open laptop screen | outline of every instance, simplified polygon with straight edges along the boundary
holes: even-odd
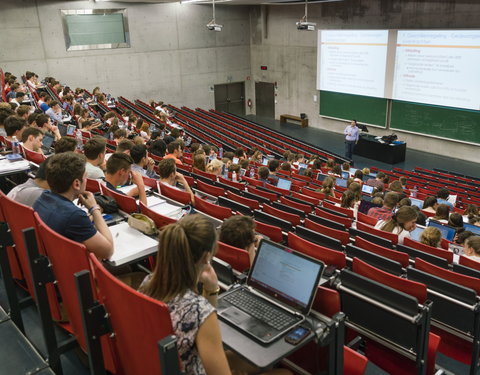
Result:
[[[309,312],[316,291],[323,267],[323,263],[317,260],[296,252],[270,241],[262,240],[257,250],[256,257],[249,274],[248,285],[260,290],[265,293],[305,314]]]
[[[279,188],[281,188],[286,190],[290,190],[292,182],[290,180],[279,178],[276,186]]]
[[[362,192],[367,194],[371,194],[373,193],[374,187],[372,186],[368,186],[370,185],[363,184],[362,187]]]
[[[346,171],[342,171],[342,177],[343,179],[347,179],[347,181],[349,177],[350,179],[350,173]]]
[[[420,242],[420,237],[422,232],[424,231],[425,227],[417,225],[415,229],[414,230],[410,232],[410,237],[414,240]]]
[[[336,186],[345,187],[346,189],[347,185],[347,181],[346,179],[338,178],[336,180]]]
[[[478,226],[467,223],[464,223],[464,226],[465,230],[470,231],[475,234],[475,235],[480,236],[480,227]]]
[[[319,173],[317,177],[317,180],[320,181],[324,181],[328,175]]]
[[[449,241],[453,241],[456,232],[455,228],[446,225],[442,225],[442,224],[433,220],[428,221],[428,226],[432,226],[437,228],[441,231],[442,237]]]
[[[414,205],[418,207],[421,209],[423,208],[423,205],[424,201],[419,199],[413,198],[409,197],[411,198],[409,198],[413,206]]]
[[[43,148],[48,149],[46,150],[50,149],[54,141],[54,137],[48,134],[44,134],[43,141],[42,139],[42,144]]]

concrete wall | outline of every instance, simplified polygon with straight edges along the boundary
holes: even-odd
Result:
[[[17,76],[28,70],[35,71],[40,77],[53,76],[73,87],[84,87],[91,90],[96,86],[116,96],[122,95],[132,98],[164,100],[172,104],[213,108],[214,102],[213,85],[226,82],[245,81],[250,74],[250,61],[249,12],[248,7],[217,7],[216,17],[219,23],[226,25],[221,33],[209,31],[205,26],[212,18],[212,6],[174,3],[164,4],[135,4],[104,2],[66,1],[3,0],[0,5],[0,66],[6,71],[13,71]],[[67,52],[61,22],[60,9],[80,9],[84,8],[127,8],[131,43],[131,48],[108,50],[78,51]]]
[[[266,6],[253,8],[251,12],[251,46],[252,88],[255,81],[277,82],[277,90],[276,119],[281,113],[297,114],[304,112],[309,116],[311,126],[318,127],[338,132],[343,132],[345,122],[321,118],[319,114],[319,103],[314,101],[314,95],[318,95],[316,88],[316,59],[317,32],[298,31],[294,24],[304,15],[304,6],[289,6]],[[469,0],[456,1],[452,0],[437,1],[417,0],[344,0],[346,1],[320,4],[308,4],[308,20],[317,23],[317,29],[379,29],[475,28],[480,28],[480,2]],[[479,147],[460,143],[435,139],[427,137],[398,132],[399,138],[407,141],[408,147],[468,160],[478,161]],[[390,131],[372,128],[370,132],[379,136],[390,132]],[[260,65],[266,65],[269,69],[265,71],[260,70]]]

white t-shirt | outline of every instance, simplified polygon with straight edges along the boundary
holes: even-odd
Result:
[[[104,178],[105,176],[103,171],[97,166],[95,166],[88,162],[86,162],[86,166],[87,178],[93,179],[97,179]]]

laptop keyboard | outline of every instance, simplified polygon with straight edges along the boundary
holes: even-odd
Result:
[[[239,290],[224,297],[224,300],[250,315],[260,320],[275,329],[280,331],[296,323],[296,319],[291,315],[255,296],[245,290]]]

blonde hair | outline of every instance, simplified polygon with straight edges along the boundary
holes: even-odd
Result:
[[[206,167],[206,172],[210,173],[221,172],[221,170],[224,164],[223,162],[217,159],[213,159]]]
[[[440,245],[441,241],[441,233],[439,229],[435,227],[427,227],[421,234],[420,239],[420,243],[428,245],[433,247],[437,247]]]

